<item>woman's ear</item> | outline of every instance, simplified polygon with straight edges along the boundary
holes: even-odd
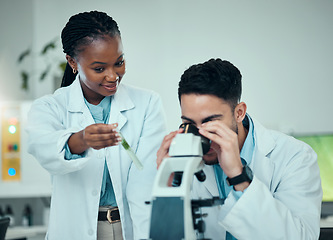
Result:
[[[246,105],[244,102],[240,102],[235,108],[234,113],[234,115],[236,122],[241,123],[245,117],[246,115],[247,106]]]
[[[68,63],[71,67],[73,70],[74,71],[78,72],[77,71],[77,64],[76,60],[72,57],[68,55],[66,55],[66,59]]]

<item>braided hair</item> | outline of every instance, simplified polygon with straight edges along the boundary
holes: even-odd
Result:
[[[242,85],[241,81],[242,77],[241,73],[238,68],[228,61],[217,58],[218,59],[211,59],[203,63],[198,64],[192,66],[185,71],[181,77],[179,84],[178,91],[178,97],[181,102],[181,95],[186,94],[213,95],[229,103],[232,109],[234,109],[240,100],[241,96],[242,89]]]
[[[92,41],[96,39],[107,35],[111,37],[120,36],[118,25],[114,19],[103,12],[95,11],[81,13],[71,16],[68,22],[62,31],[61,35],[63,50],[64,54],[65,53],[73,58],[77,57],[78,53],[82,50],[82,47],[89,45]],[[67,62],[61,85],[61,87],[69,86],[75,79],[76,73],[74,74],[71,67]]]

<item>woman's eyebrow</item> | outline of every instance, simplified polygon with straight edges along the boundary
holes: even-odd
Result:
[[[122,53],[117,59],[117,61],[124,57],[124,53]]]
[[[89,65],[93,65],[97,64],[101,65],[105,65],[107,63],[101,62],[96,61],[92,63]]]
[[[104,62],[94,61],[94,62],[89,65],[99,64],[102,65],[108,64]],[[124,53],[120,55],[116,60],[116,62],[120,60],[120,59],[124,57]]]

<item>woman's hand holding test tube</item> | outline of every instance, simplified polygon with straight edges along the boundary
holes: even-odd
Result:
[[[121,132],[119,131],[117,123],[111,124],[107,124],[97,123],[86,127],[85,129],[79,132],[72,135],[69,139],[68,144],[70,148],[72,153],[76,154],[80,154],[90,147],[98,150],[102,148],[113,146],[121,144],[137,168],[141,170],[143,169],[143,165],[139,160],[133,150],[125,139]]]

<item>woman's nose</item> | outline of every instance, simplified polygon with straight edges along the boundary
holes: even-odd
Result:
[[[119,76],[116,72],[112,71],[108,72],[107,73],[105,76],[105,79],[108,81],[114,82],[119,80]]]

